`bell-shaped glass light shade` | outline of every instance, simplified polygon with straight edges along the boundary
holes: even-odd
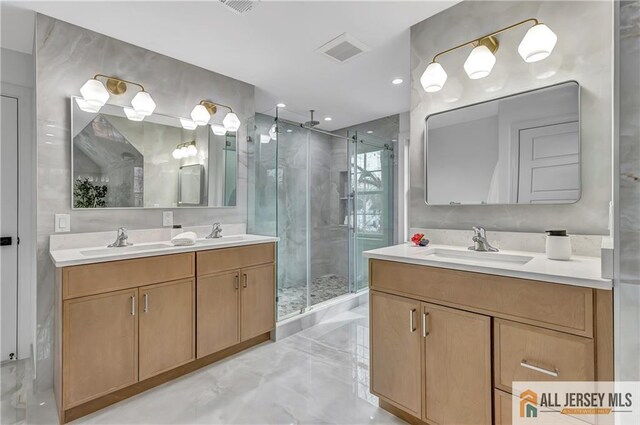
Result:
[[[544,24],[540,23],[530,28],[519,45],[518,50],[521,57],[528,63],[536,62],[547,58],[553,50],[557,41],[557,36],[551,29]]]
[[[142,91],[137,93],[135,97],[132,99],[131,103],[136,112],[141,115],[148,116],[152,114],[156,107],[156,104],[148,92]]]
[[[86,103],[91,106],[97,107],[101,107],[108,101],[109,97],[109,93],[103,84],[99,80],[95,79],[90,79],[81,87],[80,92]]]
[[[198,151],[195,145],[191,144],[187,147],[187,155],[191,157],[197,155]]]
[[[87,103],[83,98],[77,97],[75,99],[78,106],[81,110],[90,113],[97,113],[101,110],[101,106],[93,106]]]
[[[223,125],[227,131],[234,132],[236,132],[239,128],[241,124],[240,120],[239,119],[235,113],[231,112],[229,112],[225,117],[223,120]]]
[[[212,124],[211,127],[212,132],[216,135],[221,136],[225,135],[227,130],[226,129],[225,127],[219,124]]]
[[[180,122],[184,130],[193,130],[197,128],[197,124],[193,121],[189,119],[181,118],[180,117]]]
[[[429,93],[436,92],[442,89],[447,79],[447,74],[443,68],[440,64],[436,62],[432,62],[426,69],[422,75],[420,79],[421,84],[424,90]]]
[[[199,104],[195,106],[190,115],[193,121],[198,125],[207,125],[211,117],[205,106]]]
[[[173,158],[177,159],[181,159],[182,157],[182,153],[180,149],[178,148],[176,148],[172,153]]]
[[[132,121],[142,121],[145,117],[146,116],[139,113],[135,110],[131,108],[125,107],[124,106],[124,111],[128,119]]]
[[[485,45],[480,45],[473,49],[464,64],[464,68],[470,79],[479,79],[488,76],[496,62],[496,58],[490,50]]]

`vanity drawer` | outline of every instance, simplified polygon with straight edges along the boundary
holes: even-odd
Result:
[[[445,305],[554,329],[589,337],[593,337],[593,289],[587,288],[479,273],[371,259],[370,264],[370,285],[372,289],[406,296]]]
[[[592,339],[585,338],[499,319],[494,320],[494,356],[495,386],[505,391],[511,391],[512,381],[589,381],[594,380],[594,344]]]
[[[67,267],[63,268],[63,299],[67,299],[148,285],[161,282],[165,282],[192,277],[195,273],[195,253],[185,253],[163,256],[159,256]]]
[[[225,271],[238,269],[250,266],[272,263],[275,261],[275,243],[267,243],[254,245],[203,251],[197,252],[197,275],[200,276]]]

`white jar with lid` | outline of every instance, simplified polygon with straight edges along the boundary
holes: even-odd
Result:
[[[548,259],[565,261],[570,260],[572,251],[571,242],[570,238],[567,234],[566,230],[548,230],[546,238],[546,254]]]

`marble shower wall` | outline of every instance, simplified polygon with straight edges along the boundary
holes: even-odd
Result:
[[[619,243],[618,256],[620,275],[615,293],[616,299],[615,335],[616,371],[616,378],[620,380],[640,380],[640,0],[619,2],[615,5],[619,8],[619,138],[619,214]]]
[[[612,124],[611,120],[612,90],[613,3],[604,1],[464,1],[411,27],[411,67],[412,71],[411,114],[409,227],[463,229],[479,223],[490,230],[540,232],[552,227],[566,228],[571,233],[608,235],[608,210],[611,197]],[[575,80],[581,85],[582,177],[582,197],[576,204],[562,205],[459,206],[429,206],[425,204],[425,190],[423,177],[425,117],[433,113],[561,82]],[[458,51],[445,56],[441,61],[450,78],[441,92],[431,94],[424,91],[419,82],[421,75],[436,53],[473,38],[530,17],[535,17],[548,25],[559,37],[553,54],[545,60],[534,64],[526,64],[517,53],[517,47],[527,28],[510,31],[499,36],[500,48],[497,53],[497,62],[490,76],[480,80],[469,80],[462,66],[468,52]],[[456,97],[460,98],[451,104],[445,101]]]
[[[43,15],[38,15],[36,23],[36,59],[38,179],[37,192],[37,338],[36,354],[38,385],[42,389],[52,385],[54,267],[48,255],[49,245],[48,237],[54,230],[54,213],[71,213],[71,232],[91,232],[115,230],[119,225],[134,229],[163,227],[161,210],[114,210],[72,211],[70,187],[70,117],[69,96],[78,94],[83,83],[97,73],[114,75],[143,83],[157,103],[157,112],[170,115],[187,116],[195,104],[205,98],[232,106],[242,122],[238,135],[239,147],[237,206],[232,208],[174,209],[174,222],[186,225],[208,224],[216,221],[246,225],[247,185],[247,167],[246,122],[254,116],[254,86]],[[123,97],[110,101],[127,104],[133,95],[127,92]],[[215,118],[216,122],[221,122],[223,115],[219,113]]]

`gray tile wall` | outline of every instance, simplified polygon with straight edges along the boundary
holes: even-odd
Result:
[[[591,2],[557,1],[464,1],[418,24],[411,28],[411,67],[412,71],[411,118],[409,227],[466,229],[477,223],[494,230],[539,232],[551,227],[567,228],[571,233],[590,234],[608,234],[608,206],[611,199],[612,93],[612,3],[603,1]],[[568,205],[462,206],[427,206],[424,201],[423,161],[424,157],[424,120],[429,114],[568,80],[577,80],[582,87],[582,199],[576,203]],[[424,92],[419,81],[423,71],[437,52],[530,17],[535,17],[548,25],[559,37],[552,56],[536,64],[526,64],[517,53],[517,47],[526,31],[525,27],[499,35],[500,47],[497,53],[497,62],[490,76],[480,80],[470,80],[463,71],[463,64],[469,51],[462,49],[443,58],[442,62],[449,76],[449,90],[457,85],[463,93],[456,103],[444,103],[443,92],[432,94]],[[535,78],[551,69],[556,73],[545,79]]]
[[[142,83],[157,103],[156,112],[186,117],[201,99],[208,99],[232,106],[243,124],[239,132],[239,154],[237,207],[225,209],[206,208],[200,209],[174,209],[174,222],[186,225],[206,224],[216,221],[224,223],[246,223],[246,123],[254,114],[254,86],[105,36],[43,15],[38,15],[36,25],[36,61],[38,178],[37,191],[37,343],[36,350],[38,383],[40,388],[48,388],[52,384],[53,326],[53,281],[54,269],[48,254],[48,237],[53,231],[54,213],[70,213],[72,232],[89,232],[115,230],[118,225],[133,228],[156,228],[162,226],[161,210],[119,210],[71,211],[70,185],[70,115],[69,96],[78,94],[83,83],[97,73],[112,75]],[[120,98],[111,101],[128,105],[133,94],[127,93]],[[224,115],[220,113],[215,117],[220,123]]]

